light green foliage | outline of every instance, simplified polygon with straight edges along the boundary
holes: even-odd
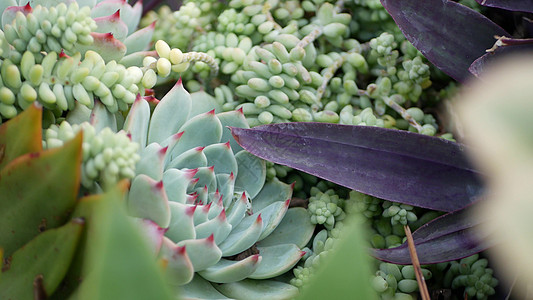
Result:
[[[413,266],[409,265],[404,266],[387,263],[379,263],[379,269],[371,280],[372,287],[379,295],[381,299],[403,299],[407,300],[412,299],[417,299],[418,289],[418,284],[416,280],[415,272]],[[420,269],[425,280],[430,280],[432,277],[432,272],[425,268]]]
[[[83,161],[81,177],[81,182],[84,187],[88,189],[95,189],[94,183],[98,183],[102,188],[108,188],[114,186],[122,179],[130,179],[134,177],[135,173],[135,166],[140,158],[137,153],[139,145],[131,141],[124,131],[116,133],[112,132],[108,126],[99,132],[90,124],[86,122],[79,125],[75,124],[71,126],[68,122],[64,121],[59,125],[53,125],[45,131],[43,144],[44,148],[49,149],[59,147],[74,137],[79,131],[83,132]]]
[[[332,189],[328,190],[324,193],[315,188],[311,188],[311,195],[312,195],[309,199],[308,210],[311,216],[311,222],[314,224],[322,224],[329,230],[333,229],[336,221],[344,220],[345,215],[343,208],[344,204],[344,200],[339,198]]]
[[[488,297],[495,294],[495,288],[499,281],[493,277],[493,270],[488,267],[488,260],[485,258],[480,258],[478,254],[475,255],[465,258],[459,261],[454,261],[450,262],[449,267],[444,276],[444,286],[450,287],[454,289],[464,288],[464,292],[468,297],[470,299],[488,299]]]

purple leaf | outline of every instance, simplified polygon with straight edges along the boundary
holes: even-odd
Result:
[[[435,210],[451,212],[462,208],[475,201],[482,187],[477,175],[465,158],[463,146],[440,138],[427,136],[405,131],[366,126],[354,126],[320,123],[306,123],[302,122],[258,126],[252,129],[231,128],[233,136],[242,147],[253,154],[267,160],[294,168],[358,191],[391,201],[403,203]]]
[[[514,11],[533,12],[533,0],[475,0],[480,4],[484,6],[493,7],[509,10]]]
[[[493,246],[497,243],[494,239],[486,236],[482,238],[476,229],[481,223],[477,218],[473,218],[470,214],[471,208],[470,208],[446,214],[431,221],[422,226],[412,234],[420,264],[431,264],[455,260],[470,256],[485,250]],[[408,245],[407,242],[395,248],[385,249],[372,249],[372,255],[383,261],[390,262],[396,264],[411,264]]]
[[[505,57],[519,54],[524,53],[528,53],[533,54],[533,39],[506,39],[509,45],[507,46],[501,46],[497,48],[493,51],[485,54],[479,58],[475,60],[469,68],[469,71],[474,75],[480,77],[486,68],[490,67],[491,64],[496,60],[500,60]]]
[[[494,35],[505,36],[510,36],[506,31],[479,13],[467,7],[449,0],[381,0],[381,2],[409,41],[431,62],[441,70],[459,81],[465,81],[470,75],[468,69],[473,61],[484,54],[486,49],[490,49],[495,42]]]

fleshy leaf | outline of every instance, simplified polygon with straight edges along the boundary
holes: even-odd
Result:
[[[313,236],[315,225],[311,223],[309,214],[305,208],[301,207],[293,207],[288,210],[281,222],[271,234],[257,244],[259,247],[263,247],[284,244],[295,244],[300,248],[304,248]]]
[[[60,226],[68,219],[69,213],[75,205],[80,182],[80,170],[82,155],[82,135],[81,133],[61,147],[41,152],[26,154],[15,159],[0,171],[0,222],[0,247],[4,248],[7,257],[20,247],[44,230]]]
[[[16,14],[17,12],[21,12],[25,15],[33,11],[29,4],[22,6],[17,6],[16,1],[14,0],[8,0],[6,1],[2,1],[2,4],[0,4],[0,8],[3,8],[2,13],[1,19],[2,23],[2,28],[5,28],[6,23],[7,24],[12,24],[12,23],[15,19]],[[3,3],[6,2],[6,4]]]
[[[204,270],[199,272],[199,276],[200,275],[211,282],[220,283],[224,283],[233,282],[245,279],[257,269],[260,264],[261,260],[261,256],[257,255],[253,255],[239,261],[228,260],[222,259],[216,264]]]
[[[496,244],[496,241],[488,236],[482,237],[478,235],[477,228],[481,223],[477,218],[473,218],[470,214],[470,209],[464,209],[457,212],[449,213],[437,218],[422,226],[412,234],[420,264],[431,264],[455,260],[470,256],[487,249]],[[374,249],[373,254],[377,259],[397,264],[411,264],[407,242],[395,248],[385,249]]]
[[[187,255],[188,255],[193,265],[196,272],[203,270],[215,264],[220,260],[222,253],[220,249],[216,245],[214,241],[214,236],[209,237],[204,239],[184,240],[176,244],[179,246],[186,246]]]
[[[289,270],[300,261],[301,257],[306,253],[300,250],[295,244],[282,244],[278,245],[265,247],[257,247],[262,258],[262,262],[254,273],[249,276],[249,278],[256,279],[264,279],[271,278],[283,274]]]
[[[192,102],[191,113],[191,117],[195,116],[199,114],[208,112],[214,109],[216,115],[222,111],[223,111],[221,105],[217,102],[215,98],[202,90],[197,92],[191,93]]]
[[[196,299],[230,299],[225,296],[216,290],[209,282],[198,275],[195,275],[192,281],[186,285],[182,287],[182,293],[185,298]]]
[[[225,142],[229,141],[232,149],[234,153],[237,153],[244,149],[237,143],[233,137],[232,138],[231,132],[228,126],[242,128],[250,128],[242,111],[243,110],[233,111],[225,112],[217,114],[217,116],[221,122],[223,129],[223,133],[221,138],[221,142]]]
[[[241,151],[235,155],[238,166],[238,172],[236,177],[235,186],[235,191],[246,191],[250,198],[254,198],[261,190],[264,184],[266,176],[266,165],[264,161],[249,153],[245,151]],[[286,200],[285,198],[280,200]]]
[[[107,109],[104,104],[99,101],[95,100],[95,104],[91,112],[90,118],[90,122],[95,128],[96,132],[100,132],[103,128],[108,127],[114,132],[117,132],[117,123],[116,116]]]
[[[196,239],[196,232],[194,227],[193,216],[196,208],[195,206],[191,206],[176,202],[169,202],[169,204],[171,215],[171,219],[169,229],[165,234],[169,239],[176,243],[183,240],[192,239]]]
[[[41,131],[42,108],[38,104],[34,104],[14,118],[5,123],[0,126],[0,170],[15,158],[28,153],[34,152],[38,152],[42,150]]]
[[[170,210],[167,196],[163,186],[163,181],[157,181],[143,174],[140,174],[133,179],[127,203],[129,215],[136,217],[149,219],[157,223],[160,227],[167,228],[170,222]]]
[[[160,259],[164,260],[165,270],[165,274],[171,286],[179,286],[187,283],[191,281],[194,275],[194,271],[193,266],[191,262],[188,257],[185,247],[180,247],[176,245],[168,239],[164,238],[161,250],[159,254]]]
[[[533,0],[475,0],[480,4],[484,6],[493,7],[499,8],[507,10],[527,12],[533,12]]]
[[[222,252],[225,257],[237,254],[247,249],[256,243],[261,233],[263,224],[261,216],[253,217],[250,216],[246,218],[234,228],[230,234],[219,246]]]
[[[137,175],[144,174],[157,181],[162,180],[163,176],[164,166],[164,160],[168,147],[163,148],[158,143],[153,143],[144,148],[141,152],[141,159],[137,163],[135,169]]]
[[[237,299],[272,300],[270,299],[285,300],[294,299],[298,294],[298,288],[292,285],[278,281],[270,280],[258,280],[246,279],[241,281],[217,285],[214,285],[215,288],[226,296]],[[327,297],[325,298],[316,298],[319,299],[330,299]]]
[[[207,159],[207,165],[214,166],[214,170],[216,174],[223,173],[229,174],[233,173],[237,173],[238,167],[237,162],[232,150],[229,142],[222,144],[223,143],[209,145],[203,149],[203,153],[204,153]]]
[[[336,240],[334,248],[330,250],[325,259],[321,261],[317,270],[313,272],[309,281],[303,288],[297,300],[312,299],[342,299],[347,295],[356,295],[360,299],[377,299],[376,293],[369,283],[371,271],[371,262],[364,245],[364,234],[359,223],[354,220],[349,219],[344,221],[344,227],[340,233],[340,237]]]
[[[91,50],[96,52],[100,54],[102,58],[104,58],[105,62],[108,62],[112,60],[118,61],[125,55],[126,51],[126,46],[120,41],[114,37],[112,33],[100,33],[92,32],[91,35],[94,41],[92,44],[88,45],[77,44],[76,49],[84,55],[87,51]]]
[[[278,178],[273,178],[275,179],[267,181],[257,196],[253,199],[252,204],[252,208],[254,212],[261,210],[271,204],[278,201],[291,199],[293,190],[293,186],[282,182]]]
[[[197,171],[195,170],[187,170],[169,169],[163,173],[163,184],[169,201],[172,201],[180,203],[186,203],[186,195],[187,189]]]
[[[138,52],[147,50],[153,35],[155,27],[155,21],[152,24],[145,27],[136,31],[131,34],[124,40],[124,44],[126,45],[127,49],[126,55]]]
[[[490,49],[495,42],[494,35],[510,36],[506,31],[481,14],[465,6],[449,0],[428,0],[424,1],[410,0],[381,0],[381,2],[409,41],[431,62],[441,70],[460,82],[464,81],[470,76],[468,69],[473,61],[484,54],[486,49]]]
[[[127,132],[131,134],[131,140],[140,144],[140,150],[146,147],[148,132],[148,128],[150,117],[150,108],[148,102],[143,98],[138,95],[135,101],[131,107],[129,112],[124,123],[123,129]]]
[[[354,126],[320,123],[305,123],[287,123],[259,126],[252,129],[232,128],[232,132],[240,144],[249,152],[270,161],[297,169],[369,195],[396,202],[437,210],[451,212],[462,208],[475,201],[482,187],[477,175],[465,158],[463,146],[443,139],[410,132],[369,126]]]
[[[118,10],[113,14],[106,16],[94,18],[95,22],[97,26],[95,32],[102,33],[113,33],[114,37],[119,40],[123,42],[126,37],[128,33],[128,28],[126,24],[121,20],[120,15],[120,10]]]
[[[81,300],[90,299],[176,299],[171,295],[161,269],[157,264],[150,248],[145,239],[137,229],[121,204],[123,195],[118,189],[114,189],[109,192],[101,195],[100,201],[95,202],[93,214],[90,218],[92,229],[88,231],[90,246],[90,250],[85,261],[84,270],[85,277],[76,296]]]
[[[154,110],[150,123],[148,137],[148,143],[156,142],[160,143],[174,134],[178,133],[179,128],[188,120],[191,104],[191,100],[190,95],[183,87],[180,79],[173,88],[163,97]],[[168,123],[170,119],[172,122]]]
[[[33,283],[36,276],[41,275],[44,289],[47,295],[51,295],[59,285],[66,273],[76,250],[85,222],[81,219],[75,219],[61,227],[48,230],[39,235],[14,253],[8,264],[4,266],[0,283],[0,298],[5,299],[33,299]]]

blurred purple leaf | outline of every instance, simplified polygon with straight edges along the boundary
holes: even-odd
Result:
[[[381,2],[409,41],[431,62],[441,70],[457,80],[462,82],[470,76],[468,69],[474,60],[485,54],[485,50],[491,48],[495,42],[494,35],[505,36],[511,36],[506,31],[481,14],[467,7],[452,1],[444,0],[381,0]]]
[[[482,188],[479,178],[465,157],[463,146],[440,138],[427,136],[405,131],[366,126],[352,126],[335,124],[298,122],[259,126],[252,129],[231,128],[233,136],[242,147],[251,153],[269,161],[294,168],[358,191],[391,201],[442,211],[451,212],[462,208],[475,201]]]
[[[422,226],[413,233],[413,237],[420,264],[431,264],[455,260],[470,256],[485,250],[495,245],[497,242],[493,239],[487,236],[481,237],[476,229],[482,222],[470,215],[470,207],[459,211],[446,214],[431,221]],[[385,249],[372,249],[372,255],[383,261],[390,262],[396,264],[412,264],[409,253],[407,242],[395,248]]]
[[[499,8],[507,10],[516,11],[529,12],[533,12],[533,0],[475,0],[480,4],[484,6]]]
[[[511,55],[515,55],[525,53],[531,53],[533,58],[533,39],[525,39],[521,40],[515,39],[506,39],[510,46],[501,46],[497,48],[493,51],[485,54],[479,58],[474,61],[469,68],[469,71],[474,75],[478,77],[482,76],[484,70],[497,60],[507,57]]]

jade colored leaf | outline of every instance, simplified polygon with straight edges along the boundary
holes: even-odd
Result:
[[[310,299],[377,299],[375,292],[368,282],[371,274],[370,269],[370,258],[368,255],[363,238],[365,236],[358,222],[353,219],[347,220],[334,247],[321,262],[318,267],[300,293],[297,300]]]
[[[36,104],[31,106],[19,115],[0,126],[0,170],[15,158],[24,154],[42,151],[41,128],[42,108]]]
[[[484,6],[499,8],[509,10],[516,11],[529,12],[533,12],[533,0],[475,0],[480,4]]]
[[[472,209],[468,208],[441,216],[421,227],[413,233],[413,238],[420,263],[423,264],[431,264],[455,260],[470,256],[485,250],[495,245],[497,240],[488,236],[482,238],[479,234],[479,227],[482,222],[477,218],[473,218],[470,214]],[[373,249],[373,255],[378,259],[396,264],[412,264],[407,243],[407,242],[395,248],[385,249]]]
[[[366,194],[391,201],[442,211],[451,212],[462,208],[475,201],[482,188],[477,172],[473,170],[465,156],[463,146],[443,139],[405,131],[366,126],[354,126],[320,123],[305,123],[301,122],[259,126],[251,129],[232,128],[233,135],[243,148],[253,154],[270,161],[297,169]]]
[[[0,282],[0,299],[34,299],[33,288],[34,278],[41,274],[44,291],[48,295],[52,294],[59,285],[66,273],[76,250],[85,222],[81,219],[73,219],[72,221],[59,228],[48,230],[39,235],[14,253],[8,263],[4,265],[2,276]]]
[[[88,229],[87,244],[90,244],[84,266],[85,278],[76,295],[78,299],[176,299],[171,296],[161,268],[156,264],[156,259],[147,241],[132,220],[126,213],[123,205],[124,192],[114,189],[102,195],[100,201],[94,201],[88,211],[92,214],[88,220]]]
[[[493,36],[510,36],[506,31],[481,14],[465,6],[449,0],[427,0],[423,1],[413,0],[381,0],[381,2],[409,41],[431,62],[441,70],[460,82],[464,81],[470,76],[468,69],[473,61],[484,54],[486,49],[491,48],[496,41]]]
[[[44,230],[57,227],[67,221],[69,214],[75,206],[80,182],[80,168],[82,157],[82,135],[80,134],[61,147],[35,153],[26,154],[15,159],[0,171],[0,223],[0,245],[8,256]]]

